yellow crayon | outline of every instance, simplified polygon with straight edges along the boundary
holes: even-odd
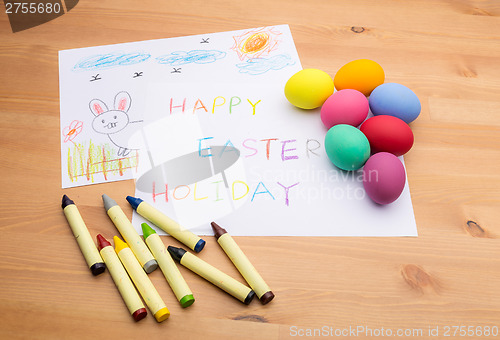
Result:
[[[140,236],[134,228],[130,221],[115,201],[105,194],[102,197],[105,209],[108,215],[122,236],[129,245],[143,269],[148,274],[156,270],[158,266],[157,262]]]
[[[105,262],[114,282],[118,289],[128,309],[135,321],[138,321],[146,317],[147,312],[133,284],[111,245],[102,235],[98,234],[97,236],[98,248],[100,249],[100,253]]]
[[[146,243],[157,260],[158,264],[171,288],[176,296],[182,307],[186,308],[193,304],[195,300],[191,291],[170,255],[167,251],[162,240],[161,240],[159,235],[146,223],[142,223],[143,236]]]
[[[170,218],[146,202],[141,199],[130,196],[127,196],[127,200],[136,212],[140,215],[156,225],[164,231],[196,252],[200,252],[205,246],[205,241],[190,231],[184,228],[175,221]]]
[[[211,223],[214,233],[214,234],[219,244],[249,285],[255,292],[262,303],[266,304],[274,298],[274,294],[266,283],[231,236],[227,232],[227,231],[219,226],[214,222]]]
[[[87,228],[74,202],[65,194],[62,199],[62,205],[63,211],[66,217],[83,255],[93,275],[99,275],[105,271],[105,265]]]
[[[158,322],[161,322],[167,319],[170,315],[170,313],[156,289],[147,275],[143,270],[128,245],[116,236],[113,238],[115,245],[115,250],[130,277],[144,300]]]
[[[252,300],[255,295],[254,291],[238,281],[190,253],[183,249],[170,246],[168,246],[168,250],[173,258],[181,264],[205,279],[223,290],[244,303],[248,305]]]

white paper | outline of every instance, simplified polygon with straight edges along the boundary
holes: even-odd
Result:
[[[319,110],[306,111],[295,108],[286,99],[283,92],[284,80],[265,84],[190,83],[182,84],[150,83],[148,89],[147,104],[149,108],[144,115],[145,130],[160,132],[159,136],[146,135],[147,140],[165,141],[150,148],[150,164],[138,174],[135,196],[148,202],[198,235],[212,235],[210,222],[215,221],[235,236],[416,236],[417,232],[408,184],[397,201],[385,206],[375,204],[364,192],[361,171],[349,172],[338,169],[329,160],[324,149],[324,138],[327,131],[320,119]],[[134,213],[133,224],[140,233],[143,218]],[[186,103],[176,107],[172,103]]]
[[[324,151],[323,142],[326,131],[321,123],[318,110],[307,112],[292,107],[283,96],[283,88],[287,79],[301,68],[300,63],[288,25],[261,28],[59,51],[62,188],[136,178],[136,194],[199,235],[211,235],[210,222],[215,220],[233,235],[283,236],[417,236],[408,184],[397,202],[384,206],[376,205],[364,193],[359,172],[344,172],[331,165]],[[133,225],[141,232],[140,224],[144,220],[134,212]]]
[[[148,83],[161,81],[170,83],[197,82],[264,83],[282,81],[301,68],[290,31],[287,25],[270,27],[128,43],[59,51],[61,155],[62,183],[63,188],[128,179],[133,178],[147,157],[144,153],[142,135],[134,133],[142,126]],[[124,106],[120,108],[118,98]]]

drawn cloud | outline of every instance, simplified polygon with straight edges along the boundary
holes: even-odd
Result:
[[[248,60],[246,62],[235,65],[240,69],[239,72],[242,73],[247,73],[251,75],[259,75],[267,72],[271,70],[278,70],[282,69],[287,66],[296,64],[289,55],[280,54],[272,57],[266,58],[261,57]]]
[[[114,52],[116,53],[101,54],[90,56],[83,59],[78,62],[73,68],[73,70],[94,70],[110,68],[120,66],[126,66],[141,63],[149,59],[151,55],[147,53],[138,52],[128,53]]]
[[[225,57],[226,53],[221,51],[213,50],[192,50],[187,52],[185,51],[178,51],[165,55],[156,58],[157,62],[161,64],[167,64],[172,66],[176,66],[194,63],[199,64],[203,64],[212,63],[216,61]]]

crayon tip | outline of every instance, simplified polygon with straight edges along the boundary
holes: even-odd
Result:
[[[221,227],[216,223],[215,222],[211,222],[211,225],[214,232],[214,235],[217,241],[219,238],[219,237],[227,233],[227,231]]]
[[[130,196],[127,196],[126,199],[132,207],[135,211],[136,210],[140,203],[144,202],[143,201],[142,199]]]
[[[193,250],[196,252],[200,252],[204,247],[206,243],[203,239],[201,239],[195,244],[197,245],[195,245]]]
[[[245,299],[244,304],[249,305],[251,301],[252,301],[255,296],[255,292],[252,290],[251,290]]]
[[[129,248],[129,246],[123,241],[118,237],[116,236],[114,236],[113,239],[115,245],[115,249],[116,253],[118,253],[122,250],[126,248]]]
[[[260,297],[260,300],[263,305],[264,305],[270,302],[275,296],[272,291],[268,291]]]
[[[135,321],[139,321],[146,317],[147,315],[147,310],[145,308],[141,308],[137,310],[132,314],[132,316]]]
[[[102,197],[103,202],[105,210],[107,211],[112,207],[117,205],[116,201],[115,201],[108,196],[109,195],[103,194]]]
[[[181,248],[177,248],[172,246],[168,246],[167,249],[171,255],[173,259],[179,262],[181,261],[181,259],[186,252],[187,251]]]
[[[96,263],[90,267],[90,269],[93,275],[96,276],[104,272],[106,267],[104,263],[102,262],[98,262]]]
[[[156,260],[154,259],[151,260],[144,264],[143,268],[146,273],[149,274],[151,273],[158,268],[158,264]]]
[[[142,223],[141,225],[143,233],[143,237],[145,241],[150,235],[155,234],[156,234],[156,231],[152,228],[146,223]]]
[[[169,309],[168,311],[167,307],[165,307],[157,311],[154,315],[154,316],[157,321],[157,322],[161,322],[169,318],[170,314]]]
[[[183,308],[186,308],[192,305],[195,301],[194,296],[191,294],[185,296],[179,300],[180,303]]]
[[[61,205],[63,209],[67,206],[73,204],[74,204],[74,200],[73,202],[67,195],[63,195],[62,200],[62,205]]]
[[[111,246],[111,243],[104,238],[101,234],[99,234],[96,236],[98,249],[100,251],[102,249],[107,246]]]

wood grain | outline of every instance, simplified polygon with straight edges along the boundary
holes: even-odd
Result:
[[[328,335],[358,327],[366,329],[415,330],[408,338],[443,338],[446,326],[500,327],[500,178],[497,174],[500,163],[499,95],[500,91],[500,3],[496,1],[453,0],[379,1],[347,0],[332,1],[310,0],[234,2],[225,0],[207,1],[87,1],[80,1],[74,9],[56,20],[25,31],[12,34],[6,14],[0,16],[0,115],[0,188],[0,308],[0,339],[178,338],[235,339],[291,339],[307,332],[332,331]],[[422,114],[412,125],[416,143],[405,159],[418,230],[419,238],[350,238],[238,237],[237,241],[277,295],[270,305],[244,305],[183,268],[179,268],[198,299],[191,308],[181,309],[159,270],[150,276],[171,311],[172,317],[160,325],[151,317],[134,324],[108,274],[92,278],[59,206],[63,192],[76,201],[92,235],[100,233],[109,238],[117,232],[103,210],[100,195],[105,192],[122,198],[135,190],[132,180],[65,190],[60,189],[58,50],[289,23],[303,67],[321,68],[333,76],[340,67],[351,60],[362,58],[374,59],[384,67],[388,81],[403,83],[414,90],[422,102]],[[212,239],[201,256],[239,280],[244,281]],[[133,213],[126,202],[118,202],[129,217]],[[438,327],[439,336],[429,337],[429,330]],[[178,245],[177,241],[164,236],[165,244]],[[360,333],[357,338],[376,338],[373,334]],[[459,337],[476,339],[482,336]]]

